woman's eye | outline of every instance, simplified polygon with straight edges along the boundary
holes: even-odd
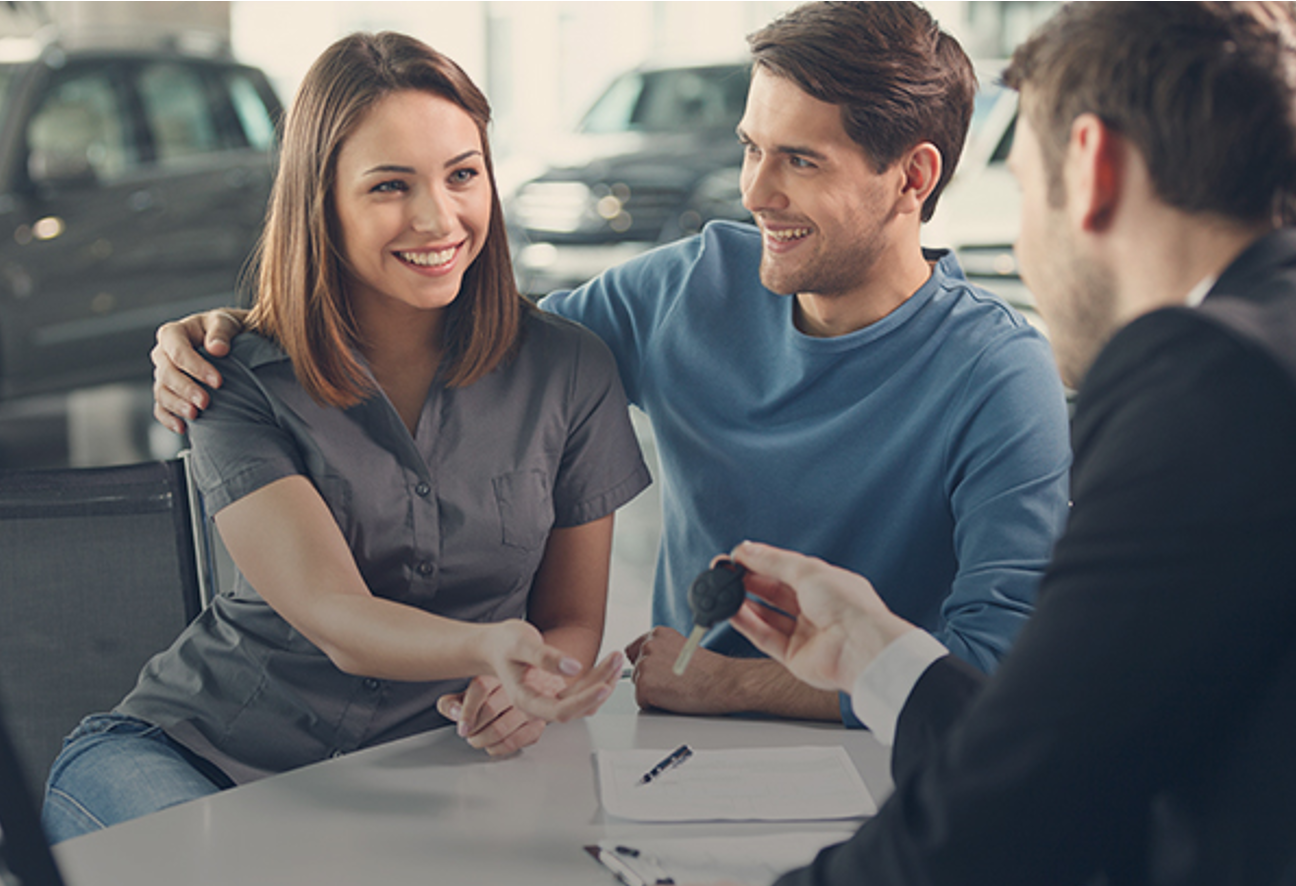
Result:
[[[466,184],[470,182],[480,174],[476,168],[466,167],[452,171],[450,178],[451,182],[455,184]]]
[[[387,193],[402,192],[408,189],[406,182],[399,180],[382,181],[372,188],[372,192],[377,193]]]

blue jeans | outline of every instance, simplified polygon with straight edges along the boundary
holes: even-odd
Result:
[[[42,825],[51,844],[232,787],[233,783],[223,772],[170,738],[163,730],[139,719],[116,714],[97,714],[86,717],[64,742],[62,751],[51,768],[42,813]]]

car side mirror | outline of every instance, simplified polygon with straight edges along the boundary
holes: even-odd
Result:
[[[27,166],[29,179],[38,186],[49,186],[65,188],[74,187],[88,187],[97,184],[98,178],[94,168],[83,151],[34,150],[29,154]]]

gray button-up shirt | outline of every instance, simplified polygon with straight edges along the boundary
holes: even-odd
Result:
[[[611,354],[597,337],[567,320],[529,310],[517,355],[475,384],[459,389],[433,384],[413,437],[382,393],[346,410],[319,405],[301,388],[286,356],[274,343],[253,334],[240,335],[220,367],[225,382],[190,431],[197,481],[211,513],[284,476],[306,475],[332,509],[371,593],[452,618],[480,622],[526,616],[528,594],[551,528],[587,523],[613,512],[651,482],[629,423],[625,399]],[[465,680],[407,683],[346,675],[270,607],[240,574],[231,589],[217,598],[167,651],[153,658],[118,711],[152,722],[241,782],[448,723],[434,710],[437,697],[463,688]]]

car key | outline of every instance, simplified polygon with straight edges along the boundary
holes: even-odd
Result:
[[[746,597],[742,579],[746,572],[745,568],[731,560],[722,560],[699,575],[693,582],[688,592],[688,600],[693,616],[694,626],[673,667],[675,676],[682,676],[707,630],[737,613]]]

